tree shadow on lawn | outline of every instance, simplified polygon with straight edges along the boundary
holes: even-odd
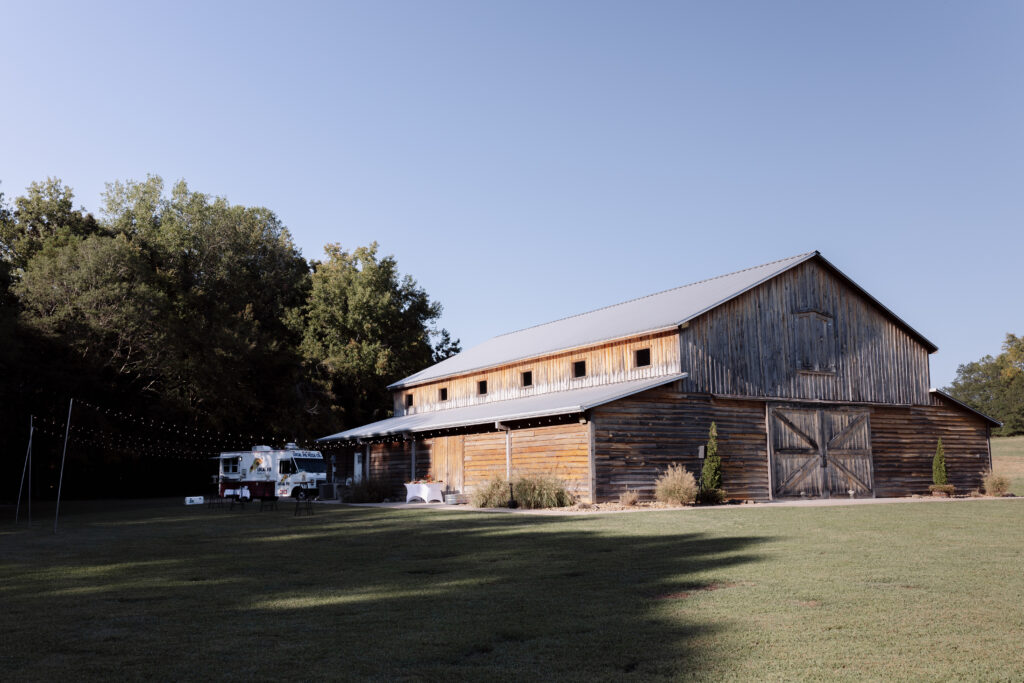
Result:
[[[305,519],[283,511],[275,514],[205,515],[157,524],[157,541],[133,540],[143,527],[125,527],[116,531],[117,546],[60,557],[35,578],[24,576],[3,594],[68,619],[51,645],[50,674],[70,663],[86,677],[156,675],[162,678],[223,677],[266,677],[510,679],[527,676],[563,679],[616,679],[629,674],[651,677],[712,677],[729,663],[712,651],[725,621],[700,606],[707,590],[743,588],[729,570],[758,559],[749,549],[769,538],[712,536],[664,530],[692,526],[684,513],[640,513],[678,515],[678,524],[645,524],[631,515],[569,518],[334,508]],[[81,578],[61,581],[63,567],[81,572]],[[27,658],[18,656],[0,664],[31,667]]]

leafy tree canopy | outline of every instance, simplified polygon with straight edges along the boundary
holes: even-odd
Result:
[[[953,383],[945,389],[949,394],[970,406],[1002,422],[1004,427],[993,430],[993,434],[1002,435],[1024,434],[1024,337],[1007,333],[1002,352],[997,357],[986,356],[977,361],[960,365]]]
[[[377,242],[348,252],[336,243],[325,246],[327,260],[313,263],[312,284],[308,302],[293,324],[302,331],[302,351],[346,425],[352,425],[364,419],[385,417],[391,408],[386,390],[388,384],[428,366],[438,357],[459,352],[459,341],[452,341],[447,330],[436,330],[433,324],[441,315],[441,304],[432,301],[412,277],[400,274],[394,256],[379,256]]]

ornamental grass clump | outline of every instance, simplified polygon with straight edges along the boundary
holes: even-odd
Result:
[[[511,499],[511,495],[509,483],[504,477],[496,476],[481,486],[477,487],[472,496],[472,505],[476,507],[485,508],[508,507]]]
[[[566,489],[562,481],[552,476],[534,476],[530,477],[516,477],[512,483],[512,489],[513,499],[518,506],[525,509],[535,509],[559,507],[566,507],[572,505],[574,501],[572,496]]]
[[[639,501],[639,491],[632,489],[628,489],[620,494],[619,499],[619,503],[624,506],[635,506]]]
[[[698,488],[694,476],[679,464],[673,464],[655,481],[655,498],[660,502],[675,505],[683,505],[693,503],[696,497]]]
[[[983,479],[983,485],[985,493],[990,496],[1002,497],[1006,495],[1009,491],[1010,484],[1008,479],[1004,476],[995,474],[994,472],[989,472]]]

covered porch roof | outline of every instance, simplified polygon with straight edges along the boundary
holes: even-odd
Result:
[[[591,408],[682,379],[687,373],[674,373],[653,378],[608,384],[473,405],[390,418],[317,439],[317,442],[348,441],[487,424],[491,423],[581,413]]]

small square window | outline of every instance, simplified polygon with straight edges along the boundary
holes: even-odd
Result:
[[[635,350],[635,359],[636,367],[643,367],[651,365],[651,356],[649,348]]]
[[[445,386],[445,388],[439,388],[439,401],[448,401],[448,390]]]
[[[573,377],[578,378],[586,376],[586,361],[582,360],[573,363]]]
[[[533,385],[532,377],[532,371],[526,371],[522,373],[522,387],[528,387]]]
[[[405,395],[405,406],[410,408],[413,404],[413,396],[411,393]]]
[[[487,394],[488,389],[486,380],[478,381],[478,394],[483,395]]]

